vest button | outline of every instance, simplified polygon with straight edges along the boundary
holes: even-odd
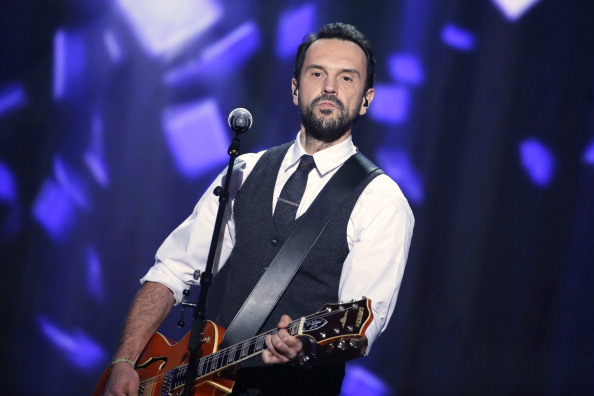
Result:
[[[278,242],[276,239],[272,239],[271,241],[270,239],[270,245],[273,246],[277,246]]]
[[[266,272],[268,268],[268,266],[266,266],[264,267],[262,272]]]

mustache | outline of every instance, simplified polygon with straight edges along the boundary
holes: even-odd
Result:
[[[345,109],[343,103],[334,96],[329,94],[324,94],[312,101],[311,106],[312,107],[317,106],[320,102],[324,101],[331,102],[335,105],[341,110]]]

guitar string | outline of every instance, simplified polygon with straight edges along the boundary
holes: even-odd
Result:
[[[200,357],[199,362],[204,362],[203,367],[211,364],[213,360],[219,356],[228,356],[232,348],[236,348],[241,344],[243,348],[248,347],[256,344],[259,340],[267,335],[276,333],[280,330],[278,328],[267,331],[236,345],[230,346],[201,358]],[[184,373],[187,369],[188,364],[184,364],[173,368],[164,373],[162,373],[140,382],[140,386],[145,385],[151,385],[163,381],[166,376],[176,370]],[[349,310],[358,308],[359,306],[355,304],[355,305],[347,307],[342,307],[333,311],[320,311],[304,318],[306,320],[321,319],[331,315]],[[295,330],[302,318],[295,320],[288,325],[288,329],[292,331]],[[291,332],[292,336],[297,333]],[[247,342],[247,345],[243,345]]]

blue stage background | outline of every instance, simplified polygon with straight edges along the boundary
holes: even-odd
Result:
[[[297,109],[292,105],[290,87],[295,49],[304,35],[331,21],[356,24],[373,42],[378,60],[375,101],[354,132],[354,143],[399,183],[415,212],[416,226],[404,281],[391,325],[368,357],[351,362],[342,395],[594,394],[594,344],[594,246],[594,3],[578,0],[241,1],[219,0],[3,0],[0,8],[0,277],[2,284],[0,361],[3,395],[88,395],[115,350],[130,302],[160,243],[191,211],[198,197],[227,163],[226,149],[233,137],[225,121],[232,108],[245,107],[254,115],[254,127],[242,137],[242,152],[258,151],[294,138],[300,124]],[[179,338],[188,330],[176,328],[180,310],[176,308],[161,330],[172,338]]]

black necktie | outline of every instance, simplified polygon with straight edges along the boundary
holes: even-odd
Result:
[[[296,170],[286,182],[281,192],[276,205],[273,220],[279,236],[285,238],[289,234],[293,227],[297,211],[306,187],[308,176],[311,170],[315,168],[315,161],[311,155],[303,155]]]

